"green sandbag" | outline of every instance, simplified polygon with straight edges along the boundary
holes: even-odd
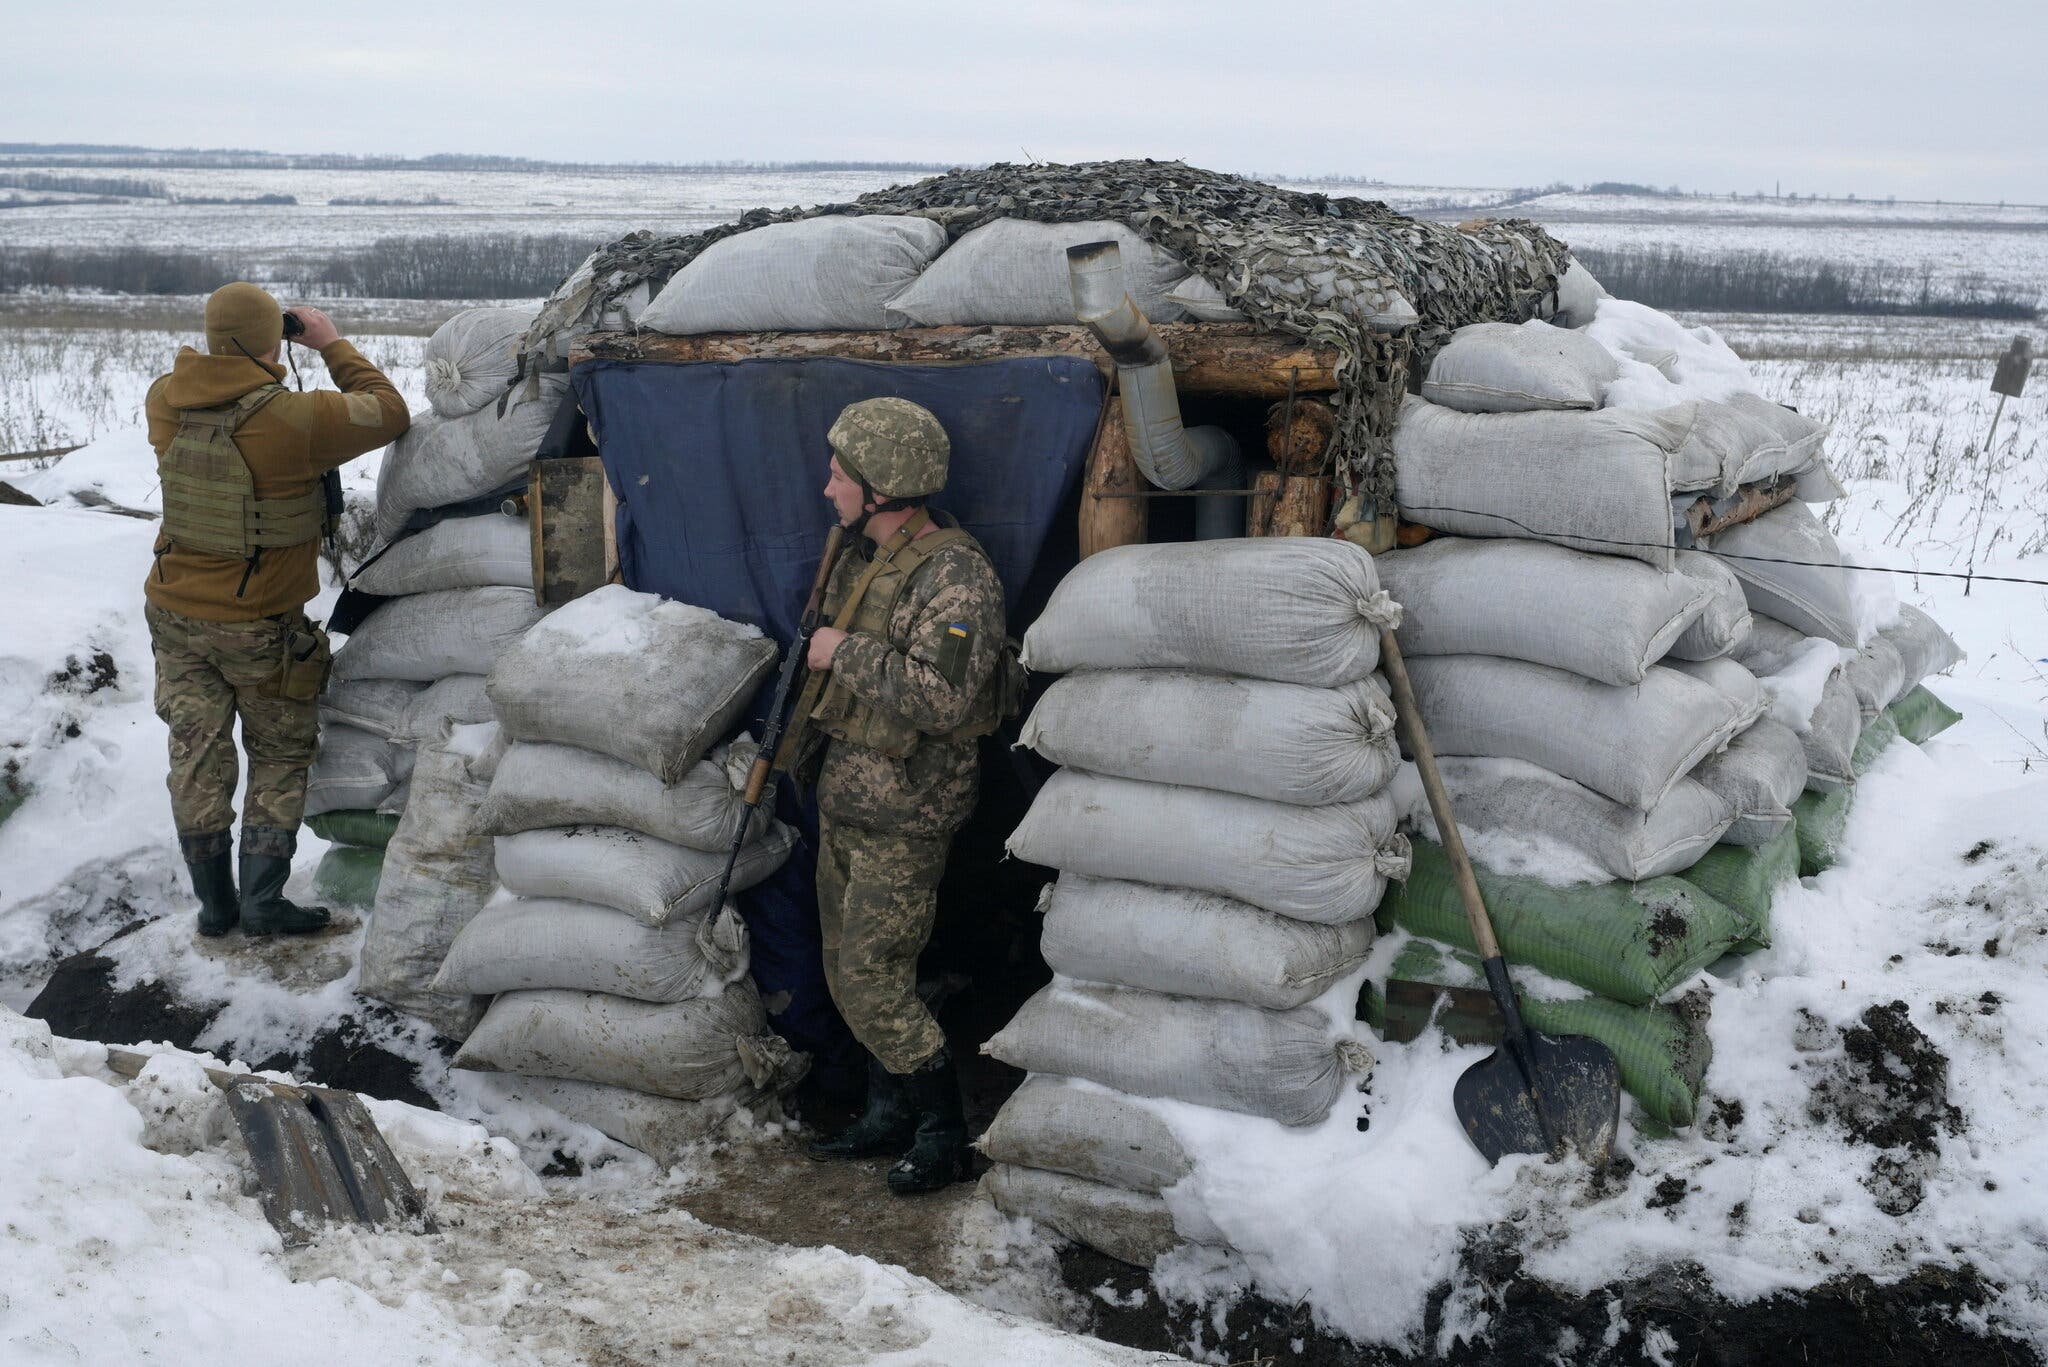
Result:
[[[1635,1006],[1653,1001],[1747,938],[1751,929],[1746,919],[1692,884],[1668,875],[1639,881],[1555,887],[1532,878],[1478,872],[1478,883],[1503,951],[1510,964],[1525,964],[1588,990]],[[1445,855],[1436,843],[1413,841],[1413,869],[1407,882],[1391,886],[1378,911],[1382,928],[1393,925],[1468,949],[1473,948],[1462,904]]]
[[[1529,1026],[1550,1035],[1586,1035],[1608,1046],[1619,1063],[1622,1086],[1654,1121],[1673,1128],[1689,1126],[1695,1118],[1712,1050],[1705,1023],[1710,1004],[1705,993],[1689,994],[1674,1005],[1630,1006],[1598,996],[1546,1000],[1518,990],[1517,999]],[[1468,954],[1417,937],[1402,948],[1391,967],[1390,977],[1458,987],[1484,987],[1479,962]],[[1384,1032],[1384,1003],[1375,993],[1365,1002],[1368,1022]]]
[[[1888,712],[1880,712],[1861,733],[1852,755],[1851,763],[1852,773],[1859,777],[1867,771],[1885,749],[1900,737],[1900,731]]]
[[[382,850],[387,845],[399,821],[398,815],[364,810],[335,810],[308,818],[307,824],[315,834],[332,843]]]
[[[1835,861],[1844,835],[1853,789],[1847,787],[1828,793],[1807,791],[1792,806],[1796,836],[1799,850],[1799,873],[1803,876],[1816,876],[1831,867]]]
[[[316,896],[327,902],[366,907],[375,904],[385,850],[335,843],[323,855],[314,873],[313,886]]]
[[[1916,686],[1886,708],[1886,713],[1896,726],[1899,735],[1916,744],[1923,743],[1961,720],[1963,716],[1923,686]]]
[[[1749,927],[1744,942],[1736,947],[1738,952],[1769,947],[1770,908],[1778,887],[1799,877],[1800,848],[1795,821],[1763,846],[1752,847],[1718,844],[1692,866],[1675,876],[1705,891],[1745,919]]]

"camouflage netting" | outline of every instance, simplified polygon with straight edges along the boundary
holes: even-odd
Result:
[[[1423,367],[1456,328],[1478,321],[1520,321],[1546,315],[1569,249],[1528,220],[1487,220],[1457,228],[1401,215],[1380,202],[1296,192],[1170,162],[1126,160],[1068,165],[993,165],[879,190],[850,202],[804,209],[752,210],[730,223],[680,237],[635,232],[599,250],[593,271],[550,300],[526,337],[526,357],[556,354],[554,339],[643,282],[655,291],[713,242],[756,227],[829,214],[921,215],[943,224],[952,239],[995,219],[1119,220],[1205,277],[1256,324],[1329,346],[1339,353],[1337,455],[1350,481],[1381,506],[1393,506],[1391,432],[1410,366]],[[1388,333],[1387,320],[1405,316],[1404,300],[1418,317],[1412,324]]]

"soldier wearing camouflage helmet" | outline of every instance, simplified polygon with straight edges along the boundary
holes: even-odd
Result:
[[[814,1158],[900,1157],[886,1179],[895,1193],[933,1190],[969,1175],[968,1137],[957,1079],[943,1033],[916,993],[917,961],[934,925],[937,890],[953,839],[978,797],[977,738],[990,734],[1014,704],[1015,665],[1007,650],[1002,588],[984,549],[925,501],[945,486],[950,452],[947,434],[931,412],[902,398],[877,398],[849,405],[827,433],[833,453],[825,495],[855,538],[831,575],[824,604],[829,622],[812,637],[808,660],[815,677],[797,715],[827,740],[817,781],[820,833],[817,883],[825,968],[831,996],[870,1057],[867,1108],[848,1129],[811,1145]]]

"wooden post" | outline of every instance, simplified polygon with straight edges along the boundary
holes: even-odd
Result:
[[[1148,499],[1096,496],[1100,494],[1139,492],[1149,487],[1136,466],[1128,437],[1121,403],[1112,395],[1107,398],[1105,410],[1086,465],[1079,517],[1079,554],[1084,559],[1100,550],[1123,545],[1145,543],[1148,533]]]
[[[1247,533],[1250,537],[1293,536],[1322,536],[1328,529],[1330,502],[1329,484],[1319,476],[1288,476],[1277,470],[1259,472],[1252,486],[1259,491],[1251,497]]]

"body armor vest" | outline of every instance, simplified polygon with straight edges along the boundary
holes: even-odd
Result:
[[[252,473],[234,441],[234,431],[263,406],[286,391],[275,383],[263,385],[226,406],[181,410],[179,430],[159,458],[165,535],[178,546],[230,558],[252,560],[262,550],[317,541],[323,531],[327,514],[325,497],[317,480],[302,494],[272,499],[256,498]]]

